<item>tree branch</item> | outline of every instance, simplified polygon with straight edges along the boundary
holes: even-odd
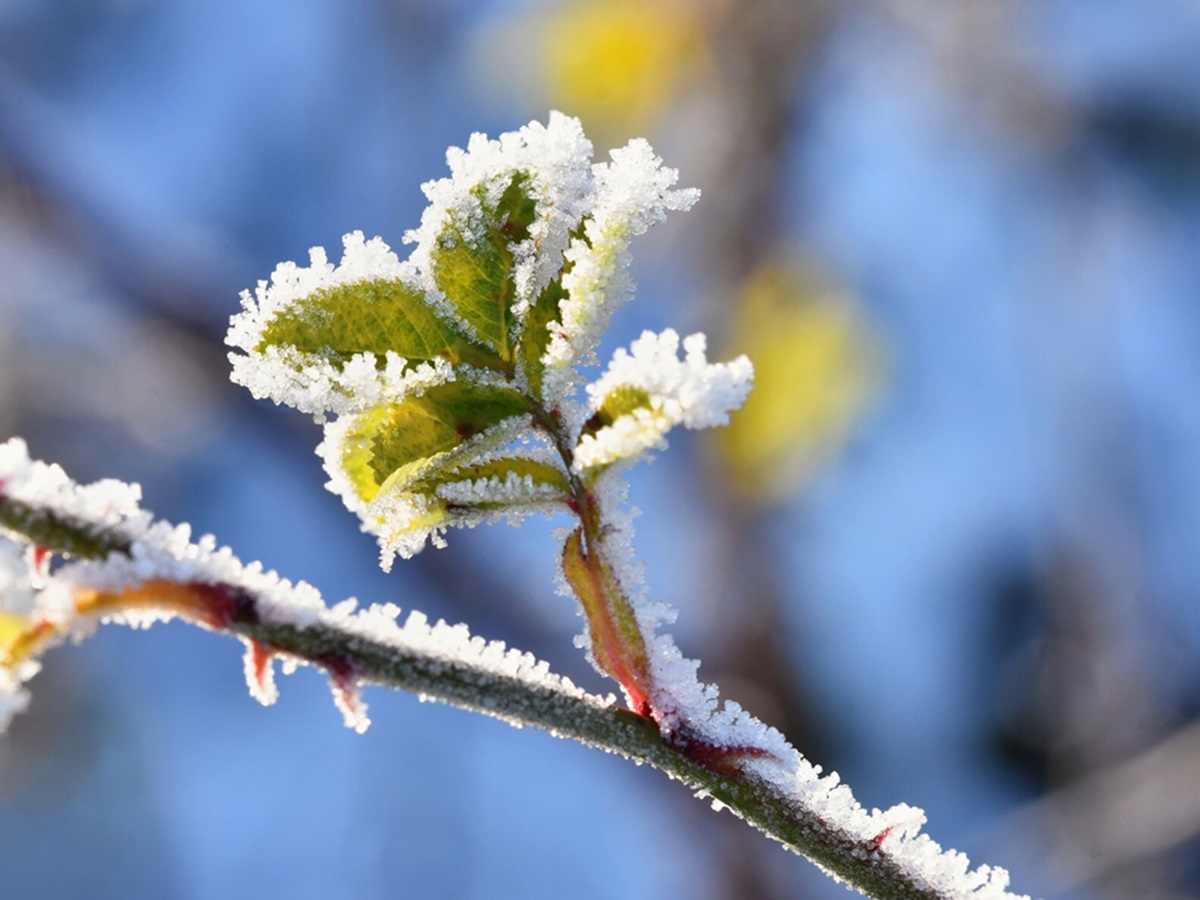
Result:
[[[615,706],[613,699],[587,694],[530,657],[469,635],[464,626],[430,625],[416,612],[402,627],[395,623],[395,608],[375,607],[356,613],[349,602],[328,609],[310,592],[292,607],[285,593],[305,591],[236,562],[226,551],[214,551],[210,538],[196,544],[163,539],[180,531],[126,511],[113,523],[91,521],[83,503],[64,503],[62,486],[35,499],[11,497],[0,471],[0,521],[10,534],[42,550],[78,557],[52,576],[72,592],[72,615],[31,616],[23,633],[5,643],[0,632],[0,670],[19,671],[51,646],[99,618],[140,624],[177,616],[206,628],[236,636],[247,643],[247,672],[253,692],[266,703],[274,698],[271,663],[274,656],[326,669],[349,724],[366,725],[356,694],[361,684],[379,684],[525,726],[530,726],[654,767],[721,807],[870,897],[893,900],[1005,896],[1006,875],[984,867],[968,876],[964,856],[943,853],[928,837],[907,837],[904,821],[886,824],[871,838],[836,824],[829,791],[811,790],[813,783],[772,781],[737,755],[711,756],[667,743],[653,721]],[[221,571],[213,559],[245,578],[206,579],[204,573]],[[162,553],[190,564],[177,570],[155,561]],[[71,485],[78,495],[90,489]]]

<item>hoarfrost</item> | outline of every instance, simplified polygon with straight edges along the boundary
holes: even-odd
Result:
[[[730,411],[742,405],[752,385],[753,367],[744,355],[727,363],[711,364],[707,362],[704,334],[693,334],[683,340],[684,359],[677,358],[681,340],[674,330],[668,329],[658,334],[647,331],[634,341],[629,351],[618,348],[604,375],[586,387],[593,412],[600,409],[609,395],[618,388],[631,387],[646,392],[650,404],[621,415],[609,425],[583,437],[575,451],[575,466],[581,470],[636,456],[649,449],[664,449],[666,432],[679,423],[692,430],[728,424]]]
[[[434,251],[452,214],[470,222],[483,201],[494,205],[515,175],[526,176],[528,194],[536,202],[536,216],[526,240],[513,246],[515,295],[514,314],[519,321],[530,304],[562,266],[562,255],[567,247],[570,233],[593,204],[592,143],[585,137],[578,119],[551,111],[547,125],[535,122],[491,140],[479,132],[471,135],[466,150],[452,146],[445,155],[451,176],[424,183],[421,188],[430,202],[418,228],[405,234],[405,242],[418,244],[411,258],[423,272],[431,272]],[[467,234],[468,241],[483,236]]]
[[[0,498],[5,496],[61,517],[86,521],[103,528],[132,521],[149,522],[149,516],[141,513],[138,507],[141,496],[140,486],[111,479],[104,479],[83,487],[71,480],[59,465],[30,460],[25,442],[17,437],[0,444]]]
[[[140,627],[183,614],[204,627],[233,630],[235,624],[227,607],[229,601],[249,606],[242,615],[259,625],[284,625],[299,629],[335,628],[351,647],[360,639],[394,650],[399,658],[419,661],[432,692],[436,687],[438,670],[453,667],[479,685],[475,697],[440,697],[488,712],[488,676],[499,676],[603,708],[615,700],[590,696],[532,656],[471,635],[465,625],[430,624],[423,614],[413,611],[402,627],[396,623],[400,609],[392,604],[373,605],[359,612],[353,598],[328,608],[316,589],[304,582],[292,583],[254,562],[246,565],[208,534],[193,543],[189,526],[156,521],[138,506],[139,487],[109,481],[83,486],[71,481],[61,468],[30,460],[24,442],[12,439],[0,445],[0,499],[14,500],[51,516],[120,534],[129,552],[113,552],[105,560],[78,560],[65,563],[37,588],[24,546],[0,534],[0,612],[54,624],[59,638],[87,633],[99,618]],[[285,673],[299,664],[317,664],[328,670],[335,702],[349,727],[362,732],[369,724],[361,694],[364,678],[351,659],[306,660],[242,635],[246,648],[244,667],[251,695],[267,705],[276,699],[273,658],[282,654]],[[26,707],[29,697],[23,686],[41,667],[36,659],[25,659],[10,667],[0,666],[0,727]],[[94,615],[80,610],[80,598],[134,592],[148,587],[153,595],[123,609],[119,602]],[[177,601],[198,587],[215,588],[214,609],[186,608]],[[492,709],[490,714],[513,718]]]
[[[172,584],[185,593],[198,585],[212,586],[252,610],[251,622],[287,624],[298,629],[334,629],[346,648],[362,647],[364,642],[392,650],[390,656],[417,675],[407,684],[420,693],[520,723],[519,686],[505,705],[497,704],[495,691],[505,681],[603,709],[616,701],[588,695],[533,657],[471,635],[465,625],[430,624],[424,615],[413,611],[400,626],[395,605],[376,605],[360,611],[352,599],[329,609],[310,585],[290,583],[255,563],[245,565],[208,535],[192,542],[189,527],[153,521],[136,503],[137,487],[110,482],[77,486],[58,468],[29,460],[24,443],[14,439],[0,445],[0,499],[18,502],[54,517],[119,533],[128,541],[129,554],[113,552],[104,561],[69,561],[37,587],[29,558],[6,539],[0,541],[0,584],[9,587],[6,614],[15,609],[58,626],[60,638],[87,628],[95,621],[72,606],[72,600],[101,591],[159,589],[169,598]],[[964,854],[945,850],[921,832],[925,814],[908,805],[866,812],[834,772],[824,775],[774,731],[731,702],[720,705],[716,688],[697,679],[698,663],[684,658],[669,636],[655,633],[670,616],[642,596],[640,572],[632,556],[632,514],[624,511],[624,480],[605,477],[597,487],[611,527],[608,546],[618,578],[629,590],[648,643],[660,727],[669,743],[684,751],[699,746],[726,752],[745,773],[794,806],[797,816],[854,839],[858,858],[886,857],[913,881],[945,896],[976,900],[1010,898],[1006,871],[985,866],[972,871]],[[327,670],[336,702],[348,726],[360,731],[369,725],[360,689],[375,673],[358,669],[352,648],[345,654],[305,661],[289,655],[284,663],[310,662]],[[38,660],[33,657],[0,668],[0,726],[29,703],[24,684],[38,671]],[[276,649],[248,639],[245,670],[252,694],[263,703],[276,697],[271,664]],[[151,604],[125,613],[124,620],[136,624],[166,617],[178,610]],[[192,609],[184,612],[208,627],[232,629],[233,621]],[[445,684],[460,685],[447,694]]]
[[[1005,870],[984,865],[970,872],[967,857],[955,851],[945,851],[919,829],[926,823],[924,811],[903,803],[884,811],[864,809],[835,771],[825,774],[792,746],[780,732],[760,721],[733,701],[721,701],[717,687],[699,679],[699,663],[684,656],[669,634],[659,634],[660,627],[674,620],[674,610],[646,599],[642,572],[633,552],[633,518],[637,511],[627,508],[627,483],[621,477],[610,477],[619,465],[599,479],[596,489],[608,526],[605,553],[632,604],[647,645],[653,690],[652,705],[665,740],[685,753],[698,746],[730,760],[792,806],[799,821],[822,821],[825,827],[857,842],[862,857],[886,855],[917,884],[925,884],[943,896],[975,900],[1030,900],[1007,892],[1009,877]],[[586,629],[575,644],[590,650]],[[560,574],[560,586],[565,587],[565,577]]]
[[[407,559],[421,551],[428,541],[436,547],[445,547],[444,534],[449,527],[472,527],[495,518],[495,512],[468,507],[440,508],[439,499],[453,500],[452,495],[441,499],[436,489],[432,495],[410,490],[407,482],[384,485],[374,497],[365,500],[347,467],[346,448],[350,435],[358,423],[354,417],[344,416],[324,426],[324,438],[316,448],[329,478],[325,488],[341,497],[348,509],[360,518],[361,529],[378,537],[381,550],[380,565],[388,572],[396,556]],[[510,444],[528,432],[530,424],[529,415],[518,415],[498,422],[435,459],[428,470],[485,462],[493,458],[497,450]],[[497,481],[498,493],[488,499],[497,505],[509,502],[504,486]],[[534,491],[526,502],[540,506],[546,499],[540,491]],[[518,517],[522,510],[514,508],[507,511]],[[460,492],[464,498],[469,488],[464,486]],[[455,488],[445,485],[453,496]]]
[[[34,589],[35,573],[30,564],[30,555],[24,546],[0,536],[0,613],[18,617],[27,617],[32,611],[35,604],[35,593]]]
[[[260,349],[266,326],[281,312],[319,291],[371,279],[398,279],[423,292],[428,286],[411,262],[401,262],[393,251],[378,237],[366,241],[360,230],[344,236],[344,253],[336,268],[328,260],[325,250],[317,246],[310,250],[310,266],[302,267],[288,261],[277,266],[269,281],[260,281],[254,293],[241,292],[242,312],[232,317],[225,343],[244,352],[229,354],[232,381],[247,387],[256,398],[268,398],[322,418],[327,413],[344,413],[361,409],[386,397],[398,397],[435,376],[449,377],[446,363],[426,363],[409,372],[408,361],[389,351],[380,369],[373,354],[358,353],[340,369],[327,360],[286,347],[270,346]]]
[[[630,260],[629,240],[665,218],[668,211],[686,211],[700,198],[698,189],[671,189],[678,179],[678,170],[664,167],[647,141],[641,138],[630,141],[626,147],[611,151],[612,162],[593,165],[596,188],[593,203],[586,219],[584,237],[573,239],[565,255],[570,268],[562,280],[569,296],[561,302],[561,327],[556,328],[544,358],[546,364],[545,393],[551,403],[569,393],[577,381],[576,364],[591,362],[596,348],[614,310],[631,297],[635,286],[628,272]]]

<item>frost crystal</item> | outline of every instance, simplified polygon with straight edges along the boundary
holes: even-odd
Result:
[[[570,391],[578,378],[573,366],[590,361],[614,310],[631,297],[635,286],[628,272],[630,262],[629,241],[666,217],[666,212],[687,210],[700,198],[698,189],[671,189],[679,177],[677,170],[665,167],[645,139],[634,139],[625,147],[611,152],[612,162],[594,165],[596,188],[582,238],[573,239],[566,254],[569,269],[562,278],[569,297],[561,303],[561,327],[555,330],[544,359],[548,367],[546,393],[549,398],[560,398]]]
[[[545,126],[536,122],[493,140],[479,134],[446,154],[450,175],[422,186],[430,204],[405,241],[416,245],[404,263],[381,240],[350,234],[338,267],[316,248],[307,269],[284,263],[244,303],[229,332],[235,379],[255,393],[321,416],[332,414],[319,448],[332,489],[379,540],[382,566],[442,542],[446,529],[563,508],[578,513],[582,527],[567,534],[560,580],[584,594],[590,628],[581,639],[598,668],[620,681],[633,707],[654,717],[670,747],[700,759],[725,761],[791,804],[796,819],[842,835],[862,860],[885,853],[920,883],[950,897],[1006,897],[1007,874],[984,867],[972,873],[962,855],[943,851],[919,831],[925,815],[910,806],[866,812],[833,772],[825,776],[773,730],[718,694],[661,629],[674,612],[646,601],[619,464],[665,445],[667,432],[679,424],[692,430],[725,424],[750,390],[754,370],[744,356],[725,363],[708,363],[704,336],[646,332],[627,350],[618,350],[604,374],[587,388],[587,409],[573,396],[615,309],[632,295],[629,242],[671,212],[694,205],[699,191],[675,188],[678,175],[637,138],[597,165],[578,121],[554,112]],[[65,566],[57,578],[71,585],[131,585],[158,578],[232,586],[252,596],[261,620],[331,630],[429,662],[438,673],[463,668],[569,693],[575,688],[551,678],[543,665],[442,623],[432,627],[417,613],[400,627],[395,606],[356,611],[352,601],[327,610],[313,590],[242,565],[208,538],[192,545],[186,532],[137,519],[130,556]],[[329,655],[322,662],[347,725],[362,731],[368,722],[360,694],[363,676],[349,659]],[[246,677],[260,701],[274,699],[273,649],[249,640]],[[453,700],[488,712],[494,699],[483,692]],[[19,681],[0,685],[10,707],[20,705]],[[451,680],[432,677],[417,691],[442,692]]]
[[[411,258],[423,272],[433,271],[433,253],[450,217],[457,213],[480,229],[486,227],[478,212],[489,201],[493,204],[517,174],[528,177],[528,191],[539,211],[525,240],[514,248],[515,315],[520,319],[531,302],[561,268],[570,233],[593,205],[592,144],[584,135],[579,120],[553,111],[546,126],[535,121],[515,132],[505,133],[494,141],[479,133],[472,134],[466,150],[455,147],[446,152],[451,177],[427,182],[421,188],[431,203],[422,216],[420,228],[407,233],[404,241],[418,244]]]
[[[416,245],[409,260],[401,261],[381,239],[347,234],[342,261],[335,267],[319,247],[311,250],[309,267],[284,262],[253,294],[246,292],[228,333],[234,379],[259,396],[289,404],[328,422],[319,451],[333,489],[379,540],[383,567],[430,544],[442,545],[445,529],[546,510],[565,499],[566,463],[552,462],[562,474],[557,480],[518,464],[469,473],[518,440],[552,442],[544,423],[555,416],[572,444],[582,420],[580,405],[566,397],[582,379],[576,366],[589,360],[613,310],[631,295],[628,242],[673,211],[690,208],[699,192],[674,188],[677,177],[641,138],[611,153],[610,162],[592,164],[592,148],[577,120],[554,112],[545,126],[536,122],[492,140],[479,133],[446,154],[450,175],[422,185],[430,204],[405,240]],[[596,465],[661,444],[663,433],[676,423],[696,427],[720,420],[749,381],[747,362],[708,367],[700,338],[690,338],[684,364],[666,347],[642,368],[671,359],[650,406],[622,418],[581,445],[582,458]]]
[[[51,637],[38,651],[67,637],[84,635],[100,619],[140,627],[182,615],[205,627],[235,631],[235,614],[259,626],[332,630],[347,648],[360,648],[365,640],[425,672],[431,690],[439,670],[456,666],[464,683],[478,685],[476,693],[443,698],[486,711],[488,677],[495,676],[602,707],[613,702],[589,696],[531,656],[473,637],[464,626],[430,625],[422,613],[412,612],[403,626],[397,624],[398,608],[390,604],[357,611],[353,598],[328,608],[315,588],[303,582],[294,584],[254,563],[245,565],[208,535],[193,543],[188,526],[156,521],[136,504],[139,488],[109,480],[84,487],[70,480],[59,467],[30,460],[23,442],[15,438],[0,445],[0,500],[22,504],[47,520],[70,520],[71,529],[103,529],[127,549],[100,560],[75,560],[62,565],[40,585],[25,546],[0,534],[0,663],[5,662],[12,637],[49,625]],[[352,657],[306,660],[242,635],[246,646],[244,669],[252,697],[267,705],[278,697],[272,662],[282,654],[285,673],[299,663],[320,665],[328,671],[335,702],[349,727],[362,732],[369,724],[360,690],[370,674],[358,671]],[[0,664],[0,730],[29,703],[23,685],[39,671],[36,657]]]
[[[609,397],[621,389],[633,389],[645,395],[645,403],[619,415],[609,424],[582,438],[575,452],[575,466],[581,470],[636,456],[649,448],[665,448],[665,433],[679,423],[692,430],[727,424],[730,411],[742,405],[752,385],[753,369],[745,355],[727,363],[709,364],[706,358],[706,341],[701,333],[683,339],[684,359],[678,359],[679,337],[671,328],[657,335],[647,331],[631,345],[630,353],[618,348],[605,374],[587,388],[593,413],[601,411]]]
[[[245,290],[241,296],[243,312],[233,317],[225,343],[245,352],[230,354],[233,381],[248,388],[256,398],[267,398],[322,417],[326,412],[343,413],[361,409],[386,397],[399,397],[412,390],[449,377],[448,367],[430,363],[411,371],[407,360],[394,353],[385,354],[382,368],[371,353],[358,353],[338,367],[329,359],[316,358],[289,346],[263,345],[266,328],[273,318],[318,292],[372,279],[394,279],[420,290],[423,282],[412,263],[403,263],[379,237],[366,241],[360,231],[344,237],[344,254],[336,268],[328,261],[324,248],[311,248],[309,267],[300,267],[291,262],[280,263],[268,281],[261,281],[253,295]]]

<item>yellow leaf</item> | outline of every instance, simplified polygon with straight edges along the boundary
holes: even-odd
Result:
[[[564,5],[544,23],[541,37],[543,74],[553,105],[575,112],[594,128],[621,131],[640,131],[659,117],[683,84],[707,63],[705,44],[693,12],[683,4],[650,0],[577,0]]]
[[[811,276],[774,264],[761,268],[742,288],[730,325],[731,352],[747,354],[755,364],[755,388],[728,428],[714,435],[720,458],[735,491],[748,501],[762,505],[782,501],[807,483],[816,470],[839,450],[876,391],[881,378],[880,351],[848,298],[815,286]]]
[[[10,614],[0,611],[0,659],[7,655],[8,651],[21,635],[28,630],[31,624],[27,618]]]

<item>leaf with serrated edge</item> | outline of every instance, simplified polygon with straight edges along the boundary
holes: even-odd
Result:
[[[559,321],[561,300],[567,295],[562,287],[560,279],[556,278],[548,284],[531,307],[524,322],[521,337],[521,352],[526,379],[532,396],[542,400],[545,364],[542,358],[550,343],[552,326]]]
[[[521,496],[526,491],[540,494],[536,502],[565,498],[571,490],[566,475],[558,466],[525,457],[500,457],[479,462],[454,465],[439,469],[431,475],[420,478],[410,485],[411,489],[429,493],[438,492],[444,499],[447,493],[438,489],[451,486],[456,498],[467,493],[471,486],[486,482],[498,486],[503,490],[491,499],[481,493],[479,501],[455,499],[455,505],[482,507],[501,507],[530,500]],[[511,496],[502,495],[505,489]]]
[[[379,492],[380,483],[372,466],[372,440],[388,416],[389,408],[385,406],[377,406],[355,417],[350,426],[342,435],[339,459],[341,474],[347,480],[359,499],[368,504]]]
[[[479,205],[451,210],[432,259],[433,278],[453,309],[475,332],[480,340],[493,347],[503,360],[512,361],[510,335],[514,322],[512,311],[515,293],[512,271],[514,262],[511,246],[527,239],[536,214],[535,204],[525,191],[528,175],[516,173],[494,207],[487,205],[483,184],[474,189],[472,195]]]
[[[371,467],[380,485],[404,466],[421,463],[440,453],[452,450],[491,426],[528,411],[527,398],[511,388],[457,381],[435,386],[421,395],[391,406],[388,413],[379,423],[371,443]]]
[[[561,328],[562,302],[568,295],[562,280],[571,271],[572,263],[564,259],[562,267],[558,275],[549,282],[530,307],[523,323],[520,351],[525,375],[532,396],[544,401],[544,377],[546,366],[544,358],[553,338],[555,328]],[[570,237],[586,245],[585,220],[571,233]]]
[[[267,323],[256,351],[261,352],[268,346],[293,347],[302,354],[310,354],[339,367],[357,353],[368,352],[382,358],[389,350],[410,361],[442,359],[496,369],[506,368],[493,352],[467,339],[449,322],[438,315],[426,301],[421,291],[399,279],[366,280],[320,289],[282,310]]]

